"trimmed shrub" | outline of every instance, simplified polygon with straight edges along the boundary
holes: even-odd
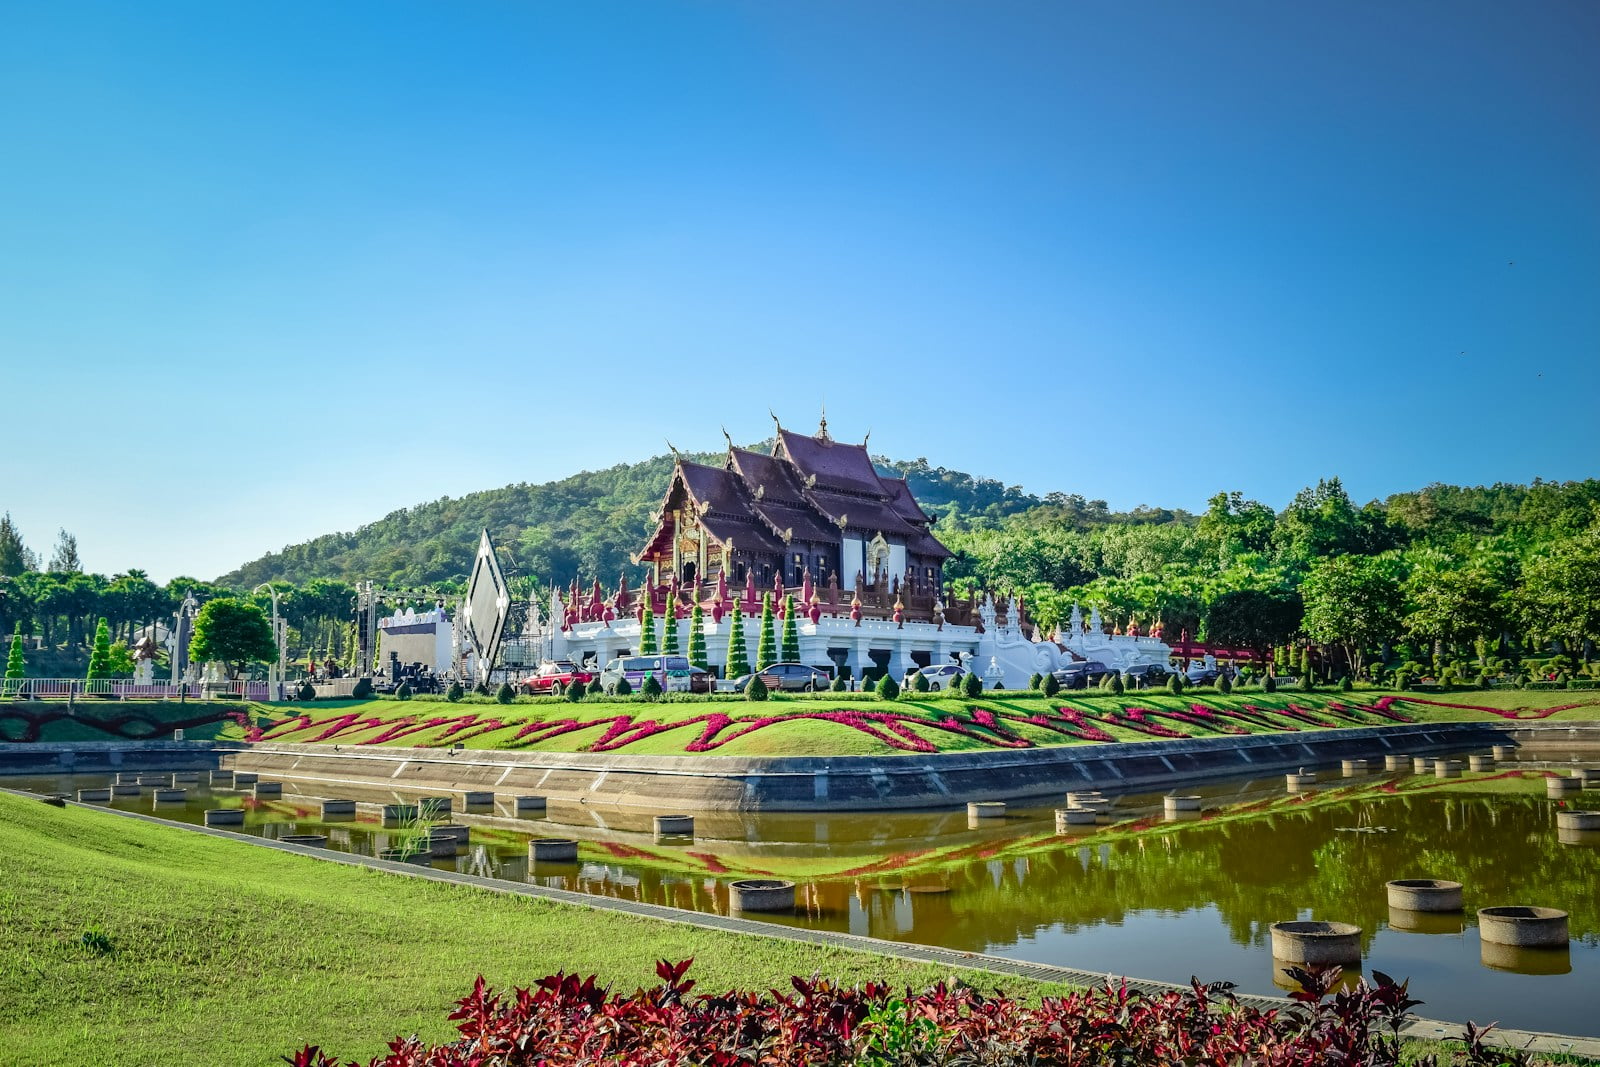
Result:
[[[1043,682],[1043,676],[1036,672],[1031,675],[1029,681],[1029,686],[1030,690],[1039,690]]]
[[[352,698],[360,700],[370,699],[373,694],[373,687],[370,678],[363,677],[357,681],[352,691]]]
[[[453,681],[448,688],[446,692],[446,700],[453,703],[463,700],[465,693],[464,688],[459,681]]]
[[[1349,675],[1345,675],[1341,680],[1340,687],[1341,692],[1348,693],[1353,691],[1353,682]]]
[[[1185,685],[1185,676],[1179,673],[1174,673],[1168,676],[1166,687],[1171,694],[1180,694],[1184,691]]]
[[[1228,675],[1224,674],[1219,676],[1216,686],[1219,693],[1224,694],[1232,693],[1233,685]]]
[[[880,680],[876,688],[878,698],[884,700],[896,700],[900,697],[901,691],[899,684],[895,682],[891,674],[886,673]]]
[[[975,698],[981,695],[984,687],[981,678],[974,672],[969,671],[962,679],[962,693],[969,698]]]
[[[592,697],[597,697],[605,695],[604,687],[596,676],[588,685],[586,689],[586,695]]]
[[[929,692],[931,687],[927,677],[920,670],[913,673],[911,683],[911,689],[916,692],[921,693]]]
[[[769,691],[760,674],[754,674],[746,685],[744,691],[744,698],[748,701],[766,701],[769,695]]]
[[[663,690],[660,682],[653,672],[645,676],[640,688],[639,697],[644,700],[653,702],[662,696]]]
[[[1264,676],[1263,683],[1263,691],[1269,693],[1273,693],[1277,691],[1277,685],[1275,676],[1270,673]]]
[[[1110,677],[1110,693],[1117,695],[1121,695],[1125,693],[1126,687],[1121,674],[1113,672]]]
[[[503,705],[508,705],[514,702],[515,698],[515,693],[509,682],[502,682],[494,694],[495,701]]]
[[[402,701],[410,700],[413,696],[413,692],[412,688],[408,682],[402,682],[395,690],[395,698]]]
[[[1061,686],[1059,681],[1053,673],[1043,676],[1038,688],[1043,695],[1047,697],[1054,697],[1060,692]]]
[[[567,702],[582,702],[585,697],[587,688],[585,684],[575,679],[571,684],[567,686],[563,694],[564,698]]]
[[[313,685],[308,680],[300,686],[297,693],[298,699],[305,701],[311,701],[316,699],[316,691]]]
[[[830,686],[830,691],[835,692],[844,692],[848,691],[848,683],[842,674],[834,678]]]
[[[621,676],[617,682],[613,691],[613,695],[621,697],[631,696],[633,692],[631,684],[625,676]]]

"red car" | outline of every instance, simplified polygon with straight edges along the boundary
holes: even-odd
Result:
[[[572,684],[579,684],[586,687],[594,680],[596,674],[581,669],[569,661],[546,661],[540,665],[538,671],[521,682],[521,686],[531,695],[563,695]]]

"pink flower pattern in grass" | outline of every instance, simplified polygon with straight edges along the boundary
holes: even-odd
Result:
[[[1403,699],[1413,703],[1445,708],[1470,710],[1491,714],[1501,718],[1516,720],[1534,720],[1546,718],[1557,713],[1600,704],[1600,701],[1591,700],[1539,709],[1526,708],[1518,709],[1504,709],[1423,699],[1412,696]]]
[[[260,740],[306,743],[348,739],[358,745],[378,745],[426,734],[422,747],[438,747],[501,733],[503,748],[532,748],[572,734],[591,732],[595,735],[584,751],[613,752],[666,733],[684,735],[683,753],[707,753],[782,722],[826,722],[862,733],[897,751],[930,753],[942,750],[934,738],[943,734],[1001,750],[1037,747],[1020,729],[1044,730],[1070,740],[1111,744],[1117,740],[1105,727],[1116,726],[1159,738],[1182,739],[1205,733],[1238,735],[1250,732],[1239,723],[1286,732],[1335,726],[1294,703],[1280,709],[1246,704],[1239,708],[1214,708],[1192,703],[1187,709],[1130,708],[1096,716],[1066,705],[1033,714],[971,706],[960,712],[929,716],[912,711],[861,709],[812,710],[803,707],[776,713],[736,716],[717,711],[670,722],[625,714],[507,722],[473,713],[425,718],[407,714],[389,718],[345,712],[320,719],[301,713],[260,728]],[[1393,707],[1398,698],[1384,696],[1370,705],[1329,704],[1329,710],[1347,721],[1357,712],[1397,722],[1416,721]]]

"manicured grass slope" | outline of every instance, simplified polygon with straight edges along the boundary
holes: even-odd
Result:
[[[264,740],[423,747],[460,743],[469,748],[526,748],[544,752],[607,751],[643,755],[702,754],[752,756],[902,754],[919,747],[947,752],[1088,743],[1063,732],[1057,708],[1080,714],[1104,737],[1118,741],[1151,741],[1152,731],[1120,721],[1131,708],[1155,712],[1155,724],[1191,737],[1221,736],[1223,732],[1161,716],[1164,711],[1186,713],[1195,703],[1218,711],[1268,710],[1268,717],[1228,717],[1227,725],[1248,733],[1393,724],[1395,720],[1362,709],[1388,697],[1409,721],[1495,721],[1508,715],[1576,704],[1575,709],[1555,713],[1554,718],[1593,718],[1600,713],[1600,697],[1586,693],[1544,692],[1489,693],[1469,692],[1422,696],[1367,690],[1348,694],[1333,692],[1220,694],[1206,690],[1177,696],[1156,692],[1122,696],[1056,697],[1002,693],[971,700],[950,697],[893,701],[864,696],[778,700],[656,703],[609,701],[502,705],[377,701],[334,708],[315,705],[280,709],[277,727],[267,729]],[[1276,714],[1292,705],[1313,714],[1310,721]],[[539,728],[538,736],[517,737],[524,728]],[[308,714],[312,725],[303,728],[293,719]],[[1029,720],[1049,716],[1050,724]]]
[[[60,809],[0,793],[0,931],[0,1059],[9,1067],[31,1065],[268,1064],[305,1041],[368,1058],[397,1032],[440,1039],[452,1033],[445,1015],[478,974],[507,989],[559,970],[593,973],[627,988],[654,983],[654,960],[693,957],[702,989],[783,986],[790,975],[820,973],[849,984],[875,978],[920,988],[946,975],[938,969],[877,956],[759,938],[737,937],[666,923],[351,868],[74,807]],[[967,975],[968,980],[1034,996],[1046,989],[1020,980]],[[78,943],[91,928],[107,933],[116,949],[102,956]]]

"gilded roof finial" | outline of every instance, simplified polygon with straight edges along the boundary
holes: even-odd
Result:
[[[832,439],[828,432],[826,415],[825,402],[821,406],[821,414],[817,439],[824,443],[831,443]]]
[[[675,460],[681,460],[682,457],[679,451],[669,440],[665,440],[668,448]]]
[[[724,425],[721,429],[730,451],[734,448],[734,444]]]

